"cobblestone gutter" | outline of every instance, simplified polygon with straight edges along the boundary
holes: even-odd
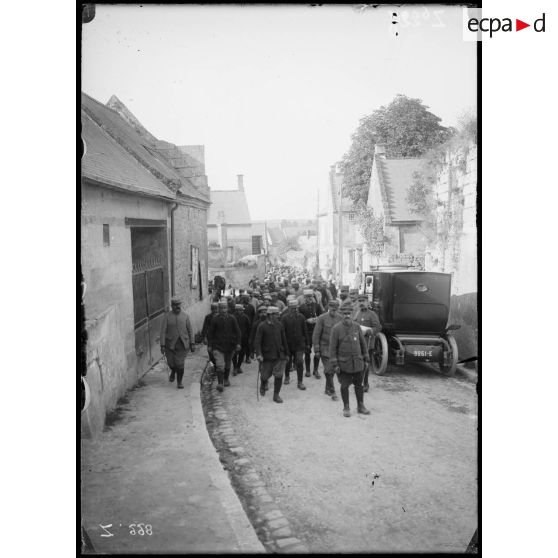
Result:
[[[228,472],[231,482],[256,533],[268,552],[275,553],[308,553],[306,546],[294,535],[290,525],[267,491],[249,456],[244,449],[236,435],[223,403],[223,395],[215,390],[214,385],[208,382],[202,382],[201,389],[201,399],[209,435],[218,453],[223,466]]]

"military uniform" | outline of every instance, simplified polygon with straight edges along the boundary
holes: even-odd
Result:
[[[353,320],[360,326],[370,327],[372,331],[370,335],[365,335],[365,339],[367,343],[368,349],[369,361],[371,362],[373,350],[373,341],[376,334],[382,330],[382,327],[379,319],[376,313],[367,307],[365,310],[357,309],[353,315]],[[369,365],[365,368],[363,380],[364,386],[364,391],[368,391],[369,387]]]
[[[332,316],[329,311],[318,317],[313,334],[313,345],[314,351],[319,353],[324,367],[324,371],[326,379],[325,394],[332,396],[332,399],[337,400],[333,379],[333,371],[329,362],[330,352],[330,337],[332,329],[335,325],[341,321],[342,317],[338,314]],[[315,376],[319,379],[319,373]]]
[[[171,311],[165,314],[161,322],[160,335],[161,353],[166,356],[168,366],[171,370],[169,381],[173,382],[176,374],[178,388],[183,388],[182,381],[184,370],[184,365],[188,346],[192,352],[194,342],[190,320],[187,314],[180,309],[178,313]],[[173,297],[171,301],[171,305],[180,307],[181,301],[177,297]]]
[[[283,326],[280,321],[272,321],[269,316],[272,312],[278,314],[278,308],[269,306],[268,311],[268,318],[260,323],[257,328],[254,343],[256,355],[261,364],[261,376],[262,384],[260,388],[260,392],[263,396],[267,388],[268,379],[273,375],[274,377],[274,394],[273,399],[275,402],[282,403],[279,393],[281,388],[285,362],[289,354],[287,342]]]
[[[238,304],[234,316],[237,321],[240,331],[240,350],[234,354],[232,359],[234,368],[233,371],[233,376],[242,373],[241,365],[243,362],[245,357],[249,355],[249,338],[251,325],[248,317],[244,312],[242,305]]]
[[[235,317],[229,314],[224,314],[220,313],[214,318],[211,321],[208,333],[208,347],[212,350],[216,365],[218,381],[218,390],[222,391],[224,385],[230,385],[229,378],[232,356],[235,349],[240,346],[241,338],[241,332]],[[227,303],[219,303],[220,305]]]
[[[311,343],[317,319],[323,313],[323,309],[315,302],[306,303],[306,302],[299,307],[299,311],[307,321],[307,326],[310,342],[305,351],[305,362],[306,376],[310,378],[310,365],[312,348]],[[319,356],[314,355],[313,362],[313,373],[319,378],[318,368],[320,359]],[[309,318],[314,323],[308,323]]]
[[[296,367],[298,387],[303,390],[306,389],[303,383],[303,375],[304,369],[303,358],[304,352],[311,343],[308,333],[306,321],[304,315],[298,311],[298,305],[297,301],[291,301],[288,310],[282,314],[281,319],[285,332],[289,354],[285,368],[285,377],[284,384],[290,383],[290,372],[292,367]]]
[[[367,345],[362,331],[359,325],[348,317],[348,322],[344,319],[332,328],[330,339],[330,364],[338,374],[338,379],[341,386],[341,391],[344,407],[344,416],[350,416],[349,403],[349,395],[348,388],[352,383],[355,387],[355,393],[358,405],[358,413],[369,414],[363,403],[363,378],[365,365],[368,361]],[[352,311],[352,304],[346,301],[342,307],[342,311]]]

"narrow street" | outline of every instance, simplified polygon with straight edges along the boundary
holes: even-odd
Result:
[[[258,401],[256,395],[257,362],[243,366],[244,374],[231,378],[231,386],[225,389],[222,399],[235,433],[270,494],[290,524],[294,534],[313,552],[406,552],[464,552],[477,526],[477,397],[474,385],[461,377],[447,378],[427,366],[389,367],[385,377],[371,376],[369,393],[365,395],[365,403],[372,413],[368,416],[357,415],[354,394],[351,390],[352,417],[343,418],[341,401],[334,402],[324,394],[324,379],[305,378],[306,391],[297,390],[296,381],[282,387],[283,404],[273,403],[269,392]]]

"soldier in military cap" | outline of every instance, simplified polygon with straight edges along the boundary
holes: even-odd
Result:
[[[168,366],[171,370],[169,381],[173,383],[176,375],[177,381],[177,388],[181,389],[184,387],[182,383],[184,372],[184,364],[187,352],[186,346],[194,353],[194,340],[189,316],[181,310],[182,300],[174,295],[171,299],[171,311],[165,314],[162,320],[160,332],[161,353],[166,356]]]
[[[241,366],[245,357],[249,355],[249,339],[251,323],[248,317],[245,313],[244,306],[241,304],[236,304],[234,316],[238,324],[241,335],[240,350],[235,352],[232,359],[233,367],[233,376],[243,373]]]
[[[368,347],[369,362],[365,369],[363,378],[364,388],[364,392],[368,392],[369,388],[369,374],[370,364],[372,357],[374,336],[383,329],[377,314],[369,308],[368,296],[364,293],[358,295],[358,307],[353,313],[352,319],[358,324],[366,328],[366,330],[364,334]]]
[[[285,362],[289,355],[288,347],[283,326],[278,319],[279,312],[277,307],[269,306],[267,309],[267,319],[259,324],[256,332],[254,344],[257,358],[261,365],[261,380],[260,395],[265,395],[269,378],[274,375],[274,392],[273,401],[277,403],[282,403],[283,401],[279,394],[282,384]]]
[[[202,328],[202,334],[201,332],[203,343],[208,346],[207,336],[209,328],[211,321],[214,317],[218,315],[219,311],[219,306],[217,302],[212,302],[210,308],[211,308],[211,312],[205,316]],[[208,352],[210,360],[215,367],[215,360],[212,354]]]
[[[334,372],[330,363],[330,337],[332,329],[342,318],[338,311],[340,303],[336,300],[330,300],[328,312],[320,315],[317,320],[313,335],[313,342],[314,354],[322,359],[326,381],[325,390],[325,394],[329,396],[334,400],[338,400],[335,390],[333,379]],[[317,379],[321,377],[316,371],[314,374]]]
[[[297,299],[291,299],[288,304],[288,308],[281,317],[281,321],[285,330],[286,339],[290,355],[287,360],[285,370],[284,384],[290,383],[290,371],[295,366],[297,373],[297,385],[298,389],[305,390],[306,388],[303,383],[303,374],[304,368],[303,359],[304,351],[308,348],[311,343],[308,334],[305,317],[298,311],[299,304]]]
[[[311,372],[310,371],[312,340],[313,334],[318,317],[323,313],[323,308],[315,301],[312,289],[306,289],[303,291],[304,295],[304,301],[299,307],[299,312],[305,317],[310,341],[309,345],[305,348],[305,354],[304,358],[305,362],[306,377],[311,377]],[[320,377],[318,370],[320,359],[319,352],[318,355],[314,354],[313,361],[313,373],[318,378]]]
[[[330,363],[334,371],[338,376],[343,404],[343,414],[346,418],[351,416],[349,402],[349,386],[354,384],[357,403],[357,412],[363,414],[371,414],[364,405],[363,398],[363,379],[364,369],[369,360],[367,346],[361,327],[350,318],[353,311],[353,304],[349,301],[345,301],[340,308],[344,319],[332,328],[330,340]]]
[[[258,325],[263,321],[267,320],[267,307],[262,305],[258,309],[257,314],[255,317],[251,327],[249,339],[249,344],[250,354],[253,359],[255,356],[255,351],[254,342],[257,329]]]
[[[348,285],[341,285],[339,292],[339,297],[341,305],[345,300],[349,299],[349,290],[350,290]]]
[[[239,351],[241,347],[241,333],[237,322],[234,316],[228,313],[228,302],[224,299],[219,302],[219,314],[215,317],[211,321],[208,333],[208,351],[213,354],[216,364],[218,383],[217,387],[218,391],[223,391],[224,386],[230,386],[229,376],[232,357],[235,350]]]

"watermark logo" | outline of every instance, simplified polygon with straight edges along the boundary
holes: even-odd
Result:
[[[491,39],[500,33],[518,32],[528,28],[537,33],[545,32],[546,20],[546,14],[542,13],[540,17],[535,19],[530,23],[517,18],[501,17],[482,17],[482,10],[479,8],[463,8],[463,39],[466,41],[480,41],[487,37]]]

